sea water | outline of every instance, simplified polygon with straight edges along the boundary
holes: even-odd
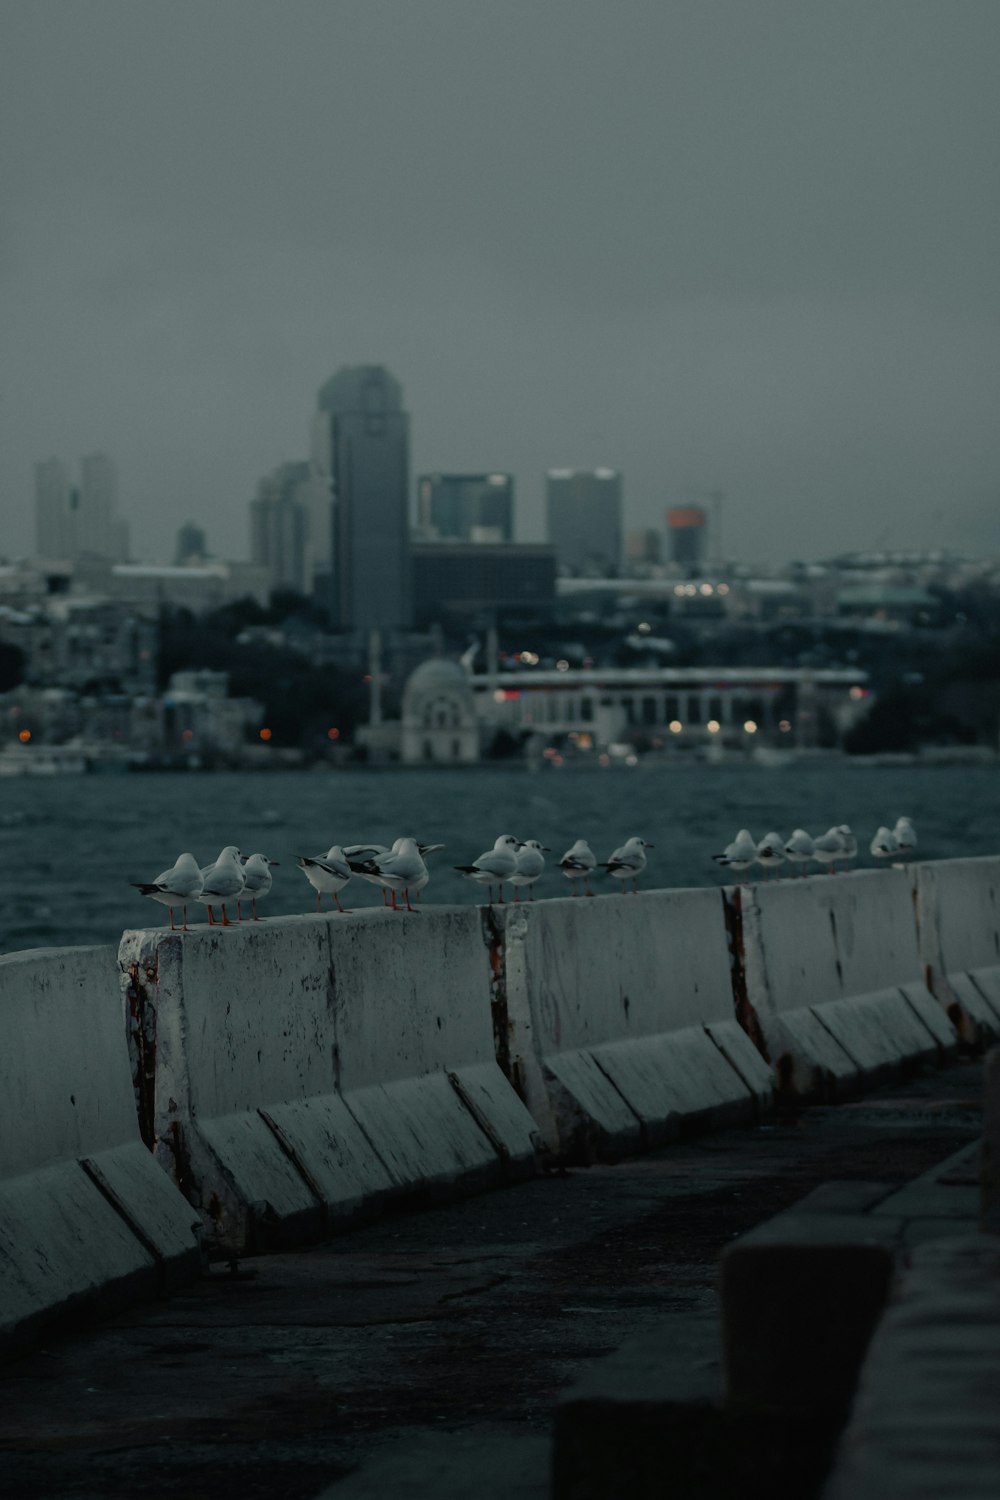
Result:
[[[400,833],[447,846],[429,857],[431,879],[423,897],[425,905],[481,902],[485,893],[452,868],[475,858],[503,832],[543,841],[553,863],[576,838],[586,838],[600,860],[634,833],[653,843],[643,886],[720,886],[726,877],[711,859],[744,825],[757,837],[802,826],[814,834],[845,821],[853,827],[861,849],[857,867],[875,864],[866,850],[876,828],[908,814],[918,829],[920,859],[1000,854],[1000,766],[863,765],[832,760],[783,768],[673,764],[532,770],[494,765],[457,770],[347,769],[312,771],[160,773],[9,778],[0,783],[0,953],[47,945],[117,943],[124,928],[168,923],[167,909],[142,897],[130,883],[151,880],[186,849],[207,864],[226,843],[278,860],[272,892],[259,906],[261,916],[315,911],[315,896],[294,858],[324,852],[331,843],[392,842]],[[347,908],[381,904],[379,890],[354,879],[340,897]],[[569,888],[558,869],[547,869],[536,888],[537,896],[567,895]],[[620,887],[600,870],[592,881],[595,893]],[[188,920],[204,920],[203,908],[195,905]]]

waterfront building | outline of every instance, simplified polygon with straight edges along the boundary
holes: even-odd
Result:
[[[607,467],[590,470],[562,468],[549,470],[546,477],[546,493],[548,540],[555,548],[560,570],[572,574],[613,575],[619,571],[622,554],[622,479],[619,471]]]
[[[76,552],[75,521],[75,506],[67,468],[61,460],[53,458],[35,464],[35,507],[36,555],[40,558],[53,559],[72,558]]]
[[[479,759],[479,736],[475,700],[468,675],[459,663],[438,656],[424,662],[408,677],[403,694],[400,748],[400,759],[407,764],[450,764],[473,763]]]
[[[288,589],[301,593],[312,592],[312,580],[309,553],[310,520],[308,507],[301,498],[301,491],[310,484],[311,472],[309,463],[284,463],[259,482],[257,497],[250,503],[251,562],[267,570],[271,590]]]
[[[365,632],[373,628],[409,627],[412,619],[408,505],[409,485],[409,416],[403,408],[401,384],[381,365],[342,367],[318,392],[318,411],[313,424],[312,475],[330,496],[332,540],[329,581],[330,614],[334,628]]]
[[[193,522],[189,521],[179,528],[176,540],[174,562],[176,566],[204,561],[209,556],[206,534],[204,530]]]
[[[455,540],[488,543],[511,543],[514,535],[514,481],[512,475],[505,473],[478,474],[424,474],[419,477],[417,487],[419,533],[426,539],[449,541]]]
[[[510,608],[549,608],[555,599],[555,549],[545,544],[479,544],[472,542],[419,542],[412,544],[414,612],[418,626],[427,627],[448,612],[473,615]]]

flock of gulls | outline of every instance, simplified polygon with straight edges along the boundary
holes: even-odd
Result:
[[[742,873],[757,864],[764,870],[764,880],[768,879],[770,870],[778,868],[787,861],[793,869],[805,874],[807,865],[814,862],[830,873],[835,873],[838,864],[847,870],[858,853],[858,842],[848,824],[834,825],[815,838],[801,828],[795,829],[787,840],[775,831],[756,842],[748,829],[741,829],[734,840],[720,853],[711,857],[722,866]],[[870,852],[877,862],[895,859],[911,854],[916,849],[917,839],[914,825],[910,817],[900,817],[892,829],[884,825],[879,827],[869,846]]]
[[[191,852],[180,854],[172,867],[148,882],[132,882],[141,894],[169,907],[171,931],[187,929],[187,905],[196,901],[206,908],[209,925],[232,925],[227,907],[235,910],[235,921],[243,920],[242,904],[249,902],[252,920],[258,921],[257,904],[272,888],[271,868],[279,863],[259,852],[245,857],[235,845],[225,846],[213,863],[201,867]],[[380,844],[332,845],[324,854],[296,857],[297,864],[316,893],[316,910],[320,912],[324,893],[344,913],[339,894],[354,876],[382,888],[383,904],[410,911],[430,878],[425,856],[444,848],[442,844],[422,844],[412,837],[399,837],[390,848]],[[535,839],[522,841],[507,833],[496,838],[494,845],[470,863],[454,867],[475,884],[487,887],[491,905],[495,892],[502,903],[505,884],[511,887],[518,902],[524,889],[533,901],[533,886],[545,869],[545,854],[551,851]],[[575,897],[581,883],[586,895],[592,895],[589,876],[598,868],[637,891],[637,879],[646,866],[645,850],[654,846],[634,835],[604,861],[599,861],[586,841],[579,838],[558,861]],[[181,910],[183,924],[177,929],[173,912]]]
[[[168,907],[171,930],[187,931],[187,904],[198,903],[206,909],[209,925],[232,926],[229,910],[242,922],[244,904],[249,904],[251,920],[258,921],[257,903],[271,891],[274,860],[259,852],[245,857],[235,845],[225,846],[213,863],[201,867],[191,852],[182,853],[171,867],[149,882],[133,883],[141,894]],[[379,844],[332,845],[324,854],[296,857],[296,862],[315,892],[317,913],[325,893],[343,914],[340,893],[355,876],[380,888],[384,905],[412,912],[431,875],[425,857],[444,848],[442,844],[422,844],[412,837],[401,837],[390,847]],[[711,857],[721,866],[740,873],[760,865],[767,880],[771,871],[788,862],[794,873],[814,861],[830,873],[848,868],[858,853],[858,842],[848,825],[841,824],[814,838],[799,828],[787,839],[773,831],[757,842],[746,828],[721,852]],[[548,848],[535,839],[523,840],[503,833],[490,848],[469,863],[453,867],[473,883],[487,889],[489,902],[504,901],[504,886],[514,891],[514,901],[520,901],[522,889],[534,901],[534,885],[545,870]],[[620,881],[622,890],[636,891],[651,843],[634,834],[605,860],[599,860],[586,840],[578,838],[557,862],[574,895],[593,895],[590,880],[597,870]],[[870,852],[878,862],[912,854],[917,842],[912,820],[901,816],[893,829],[882,825],[870,843]],[[182,926],[175,925],[175,909],[182,913]]]

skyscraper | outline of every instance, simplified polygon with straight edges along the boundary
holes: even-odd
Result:
[[[285,463],[259,482],[257,497],[250,503],[251,561],[268,569],[270,589],[290,589],[303,594],[311,592],[313,582],[309,547],[310,516],[305,497],[310,481],[310,464],[303,462]]]
[[[381,366],[342,367],[318,392],[318,411],[313,425],[313,475],[329,484],[332,503],[331,619],[338,629],[366,631],[376,627],[409,627],[412,617],[408,511],[409,461],[409,416],[403,409],[400,383]]]
[[[513,516],[514,482],[510,473],[482,474],[427,474],[419,476],[417,490],[419,528],[427,539],[473,541],[483,543],[509,543],[513,541]]]
[[[546,478],[548,539],[555,547],[559,567],[572,574],[615,575],[620,568],[622,549],[622,485],[620,472],[609,468],[600,468],[593,470],[571,469],[550,469]]]
[[[81,460],[81,481],[78,488],[70,486],[65,468],[59,460],[53,459],[36,465],[36,524],[38,552],[41,557],[74,559],[89,557],[118,562],[126,561],[129,553],[128,525],[118,514],[118,487],[116,466],[107,454],[95,453]]]

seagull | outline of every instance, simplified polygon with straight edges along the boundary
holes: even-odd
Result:
[[[746,828],[739,830],[735,840],[728,844],[722,853],[713,855],[712,859],[724,867],[740,871],[746,870],[755,863],[757,855],[755,840]]]
[[[898,819],[893,831],[898,842],[899,853],[910,853],[917,847],[917,837],[915,828],[911,820],[905,816]]]
[[[326,854],[309,857],[296,856],[297,863],[316,892],[316,911],[320,913],[322,893],[326,892],[332,895],[338,909],[342,914],[344,910],[339,899],[339,891],[345,887],[351,877],[352,869],[341,846],[335,844],[329,848]]]
[[[175,906],[182,906],[184,924],[180,930],[187,931],[186,906],[188,900],[196,898],[202,888],[203,880],[201,871],[192,853],[186,852],[179,855],[173,867],[163,872],[150,883],[132,883],[142,894],[166,905],[169,909],[171,931],[177,930],[174,921],[173,910]]]
[[[756,846],[756,859],[764,869],[766,882],[769,868],[773,866],[778,867],[785,859],[785,842],[781,835],[774,831],[765,835]]]
[[[576,883],[581,877],[584,881],[584,889],[587,896],[594,895],[589,886],[589,877],[597,862],[594,854],[585,840],[579,838],[564,854],[559,863],[564,875],[571,883],[573,896],[577,895]]]
[[[806,865],[814,858],[814,840],[804,829],[796,828],[785,844],[785,854],[790,863],[794,865]]]
[[[256,898],[265,896],[270,892],[272,884],[270,867],[278,865],[279,861],[271,860],[261,853],[256,853],[246,859],[243,869],[245,883],[241,896],[251,896],[253,920],[258,921],[256,906]],[[237,897],[237,915],[240,920],[240,898]]]
[[[828,866],[828,873],[834,873],[834,862],[844,854],[844,840],[839,828],[834,826],[814,840],[814,858],[819,863]]]
[[[410,885],[409,892],[411,899],[417,898],[429,881],[430,872],[425,863],[425,873]],[[427,854],[443,850],[446,846],[440,843],[424,845],[418,842],[417,849],[422,859],[426,859]]]
[[[849,866],[849,862],[857,858],[858,848],[857,840],[849,826],[850,825],[838,825],[837,829],[843,840],[843,851],[841,856],[845,861],[845,871]]]
[[[551,851],[537,840],[533,839],[522,842],[517,851],[515,872],[510,878],[510,884],[516,888],[515,901],[520,901],[520,890],[522,886],[528,888],[530,899],[534,900],[533,889],[534,883],[542,875],[545,864],[543,854]]]
[[[890,859],[899,852],[899,841],[895,832],[884,825],[879,827],[870,844],[870,851],[875,860],[883,860]]]
[[[196,897],[208,910],[209,925],[217,925],[212,907],[221,904],[222,916],[222,925],[231,925],[226,912],[225,901],[241,896],[244,885],[244,877],[240,851],[236,846],[226,846],[220,853],[215,862],[202,868],[203,885]]]
[[[645,868],[647,863],[644,849],[655,847],[638,836],[632,836],[620,847],[614,851],[605,865],[606,872],[621,880],[623,893],[626,880],[632,879],[632,894],[637,891],[637,877]]]
[[[379,843],[353,844],[349,846],[343,846],[342,854],[351,866],[353,872],[368,882],[381,888],[383,906],[388,904],[387,890],[376,874],[371,873],[365,866],[379,856],[390,852],[389,846]]]
[[[493,848],[478,856],[471,864],[454,867],[469,879],[488,886],[490,905],[493,901],[493,886],[498,885],[499,899],[503,901],[503,883],[517,873],[518,863],[517,853],[520,841],[510,834],[503,834],[496,839]]]
[[[414,912],[410,899],[411,891],[421,889],[426,885],[429,874],[416,840],[408,836],[396,840],[392,850],[360,863],[357,873],[377,875],[379,882],[390,891],[392,909],[398,910],[396,898],[398,892],[406,897],[406,910]],[[349,868],[355,870],[355,862],[351,861]]]

